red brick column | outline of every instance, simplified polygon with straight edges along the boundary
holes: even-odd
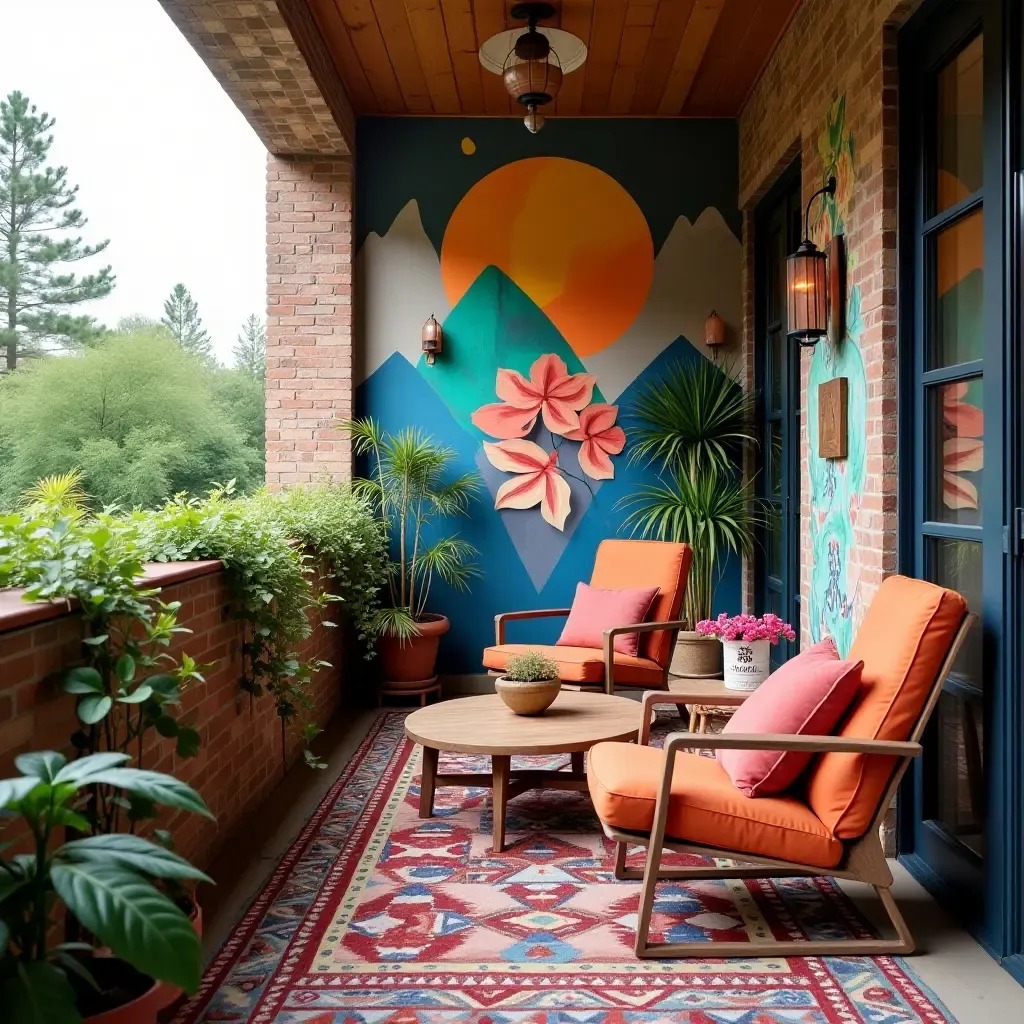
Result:
[[[351,157],[269,157],[267,167],[267,446],[266,479],[270,487],[328,479],[346,480],[351,474],[351,446],[333,426],[353,413],[352,360],[353,161]]]

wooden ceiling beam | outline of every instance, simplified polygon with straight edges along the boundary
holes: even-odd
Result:
[[[651,116],[656,114],[694,4],[695,0],[661,0],[658,6],[653,29],[630,110],[634,115]]]
[[[334,0],[310,0],[310,7],[338,73],[357,115],[377,110],[377,99],[367,78],[353,46]]]
[[[681,113],[725,5],[725,0],[696,0],[685,29],[663,94],[658,107],[658,115],[673,116]]]
[[[660,0],[629,0],[614,73],[609,94],[608,111],[612,115],[629,114],[651,39]]]
[[[590,42],[594,4],[594,0],[562,0],[561,9],[561,28],[581,39],[589,47]],[[560,115],[576,115],[581,112],[587,65],[585,63],[582,67],[564,77],[561,89],[554,105],[553,113]]]
[[[379,104],[379,112],[387,114],[407,113],[404,100],[374,11],[370,0],[335,0],[347,33],[367,79]]]
[[[476,37],[471,0],[440,0],[450,58],[455,78],[461,113],[477,113],[485,108],[482,76],[488,73],[480,65],[478,51],[479,45]]]
[[[458,115],[461,111],[460,102],[440,0],[405,0],[408,21],[419,62],[424,75],[433,110],[437,114]]]
[[[372,0],[372,4],[394,73],[397,79],[407,111],[411,113],[433,113],[433,107],[425,76],[418,55],[404,4],[399,0]]]
[[[588,57],[584,67],[585,77],[582,112],[589,115],[598,115],[607,112],[607,105],[614,75],[627,12],[627,0],[599,0],[594,6]]]
[[[506,13],[504,0],[473,0],[474,21],[478,45],[482,45],[488,39],[506,28]],[[489,115],[507,115],[512,113],[512,105],[500,76],[482,68],[482,76],[485,113]]]

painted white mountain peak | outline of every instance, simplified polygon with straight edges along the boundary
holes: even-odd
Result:
[[[693,223],[682,215],[677,219],[656,258],[652,284],[645,304],[632,325],[615,343],[584,360],[587,371],[596,375],[606,401],[613,402],[632,381],[667,347],[681,335],[696,349],[711,356],[704,343],[704,322],[714,308],[727,324],[727,340],[735,342],[741,322],[741,244],[716,208],[707,206]]]
[[[355,259],[355,270],[358,308],[356,350],[362,356],[358,360],[356,384],[360,383],[368,377],[394,353],[399,352],[414,366],[420,357],[420,340],[423,323],[432,313],[441,323],[451,310],[443,285],[439,259],[423,228],[417,201],[412,198],[400,211],[385,234],[369,233]]]

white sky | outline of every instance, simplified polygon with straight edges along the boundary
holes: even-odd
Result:
[[[240,324],[251,313],[265,314],[265,148],[250,127],[156,0],[0,0],[0,33],[9,41],[0,64],[0,96],[17,89],[56,119],[50,163],[67,165],[69,182],[80,185],[79,204],[89,222],[82,234],[87,243],[109,238],[111,244],[101,256],[77,265],[82,272],[111,263],[118,282],[110,297],[77,308],[112,326],[124,315],[137,313],[160,318],[165,297],[182,280],[193,294],[220,359],[227,364]]]

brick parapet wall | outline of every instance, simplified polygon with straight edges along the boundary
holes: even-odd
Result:
[[[896,31],[917,6],[920,0],[818,0],[800,6],[740,116],[740,206],[749,213],[799,152],[804,204],[822,183],[823,169],[817,143],[829,108],[839,96],[846,95],[846,122],[854,139],[854,184],[846,228],[846,246],[857,254],[846,288],[860,287],[862,330],[857,338],[864,360],[867,383],[865,482],[854,533],[854,544],[847,569],[855,626],[883,577],[897,568],[897,462],[896,409],[897,387],[897,108]],[[752,365],[754,341],[753,316],[753,220],[745,219],[743,360]],[[807,525],[811,516],[808,460],[810,451],[806,401],[811,355],[801,354],[801,519]],[[809,641],[808,601],[814,560],[809,529],[801,529],[802,641]]]
[[[170,653],[186,652],[201,663],[209,663],[205,684],[193,683],[185,692],[180,716],[201,733],[200,753],[190,760],[177,757],[173,743],[150,732],[143,767],[172,774],[200,791],[217,820],[212,822],[194,815],[177,814],[161,822],[173,831],[177,850],[201,867],[208,867],[235,829],[256,811],[283,776],[281,727],[271,696],[253,698],[240,690],[242,626],[230,616],[226,575],[214,566],[213,571],[163,587],[162,600],[181,602],[179,621],[193,632],[177,637]],[[82,621],[71,611],[60,616],[6,629],[5,622],[15,621],[0,616],[0,779],[15,774],[13,759],[26,750],[53,749],[71,755],[70,736],[79,726],[75,712],[75,698],[59,690],[59,680],[64,670],[82,661]],[[300,651],[303,660],[324,659],[335,667],[319,671],[314,680],[312,692],[317,720],[323,725],[339,708],[342,698],[342,630],[318,624]],[[286,732],[287,763],[292,765],[301,754],[301,742],[295,727]],[[338,605],[330,603],[325,614],[336,618]]]
[[[334,427],[353,413],[352,278],[353,250],[353,160],[348,157],[332,159],[270,156],[267,165],[267,386],[266,393],[267,483],[272,487],[327,479],[344,480],[351,475],[351,445]]]

